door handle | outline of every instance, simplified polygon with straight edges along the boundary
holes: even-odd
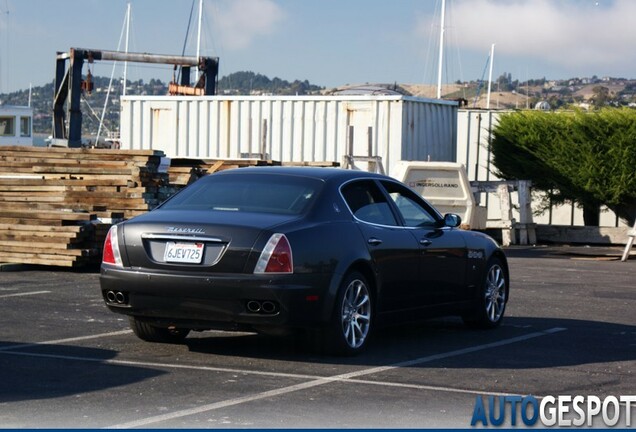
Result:
[[[373,237],[368,239],[368,244],[375,246],[382,244],[382,240]]]
[[[432,244],[432,241],[427,239],[422,239],[418,242],[423,246],[428,246]]]

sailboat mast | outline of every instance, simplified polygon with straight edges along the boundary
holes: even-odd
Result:
[[[444,36],[445,30],[445,17],[446,1],[442,0],[441,14],[440,37],[439,49],[438,70],[437,94],[437,98],[441,100],[442,73],[443,57]]]
[[[126,22],[126,26],[125,49],[125,53],[128,53],[129,47],[129,37],[130,21],[131,3],[127,4]],[[126,60],[124,63],[123,80],[123,84],[122,95],[126,96],[127,78],[127,67],[128,63]]]
[[[488,85],[487,98],[486,109],[490,109],[491,90],[492,82],[493,67],[494,61],[494,52],[495,44],[492,44],[491,47],[490,57],[489,74],[489,80]]]

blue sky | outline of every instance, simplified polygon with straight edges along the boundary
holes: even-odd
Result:
[[[300,79],[328,87],[358,83],[410,83],[433,84],[437,81],[437,52],[441,0],[204,0],[201,55],[220,56],[220,76],[242,70],[249,70],[289,80]],[[495,47],[494,76],[508,71],[516,79],[541,78],[555,79],[596,75],[636,78],[636,27],[633,23],[636,12],[636,0],[447,0],[444,83],[481,78],[493,43]],[[187,56],[196,53],[196,19],[186,42],[185,35],[193,0],[0,0],[0,93],[44,84],[53,80],[55,52],[75,47],[116,50],[120,42],[127,3],[131,3],[132,16],[129,51],[180,55],[185,41]],[[127,78],[148,80],[153,77],[166,81],[171,79],[170,69],[130,64]],[[111,75],[112,63],[101,62],[93,66],[93,74],[107,76]]]

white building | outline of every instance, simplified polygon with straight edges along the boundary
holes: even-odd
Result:
[[[31,107],[21,106],[0,105],[0,145],[33,145],[32,126],[33,110]]]

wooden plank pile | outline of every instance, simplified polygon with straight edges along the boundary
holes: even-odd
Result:
[[[169,175],[169,184],[177,186],[185,186],[206,175],[223,170],[256,166],[301,166],[324,167],[337,167],[341,165],[336,162],[282,162],[270,160],[252,159],[196,159],[180,158],[170,160]]]
[[[147,212],[177,189],[168,185],[168,173],[158,172],[163,153],[158,151],[121,151],[89,149],[74,149],[17,147],[0,147],[0,262],[7,262],[64,266],[79,266],[98,260],[105,235],[111,223]]]
[[[267,166],[280,165],[282,163],[270,160],[250,159],[202,159],[176,158],[170,160],[169,175],[169,184],[177,186],[185,186],[206,175],[219,171],[236,168],[241,168],[253,166]]]

